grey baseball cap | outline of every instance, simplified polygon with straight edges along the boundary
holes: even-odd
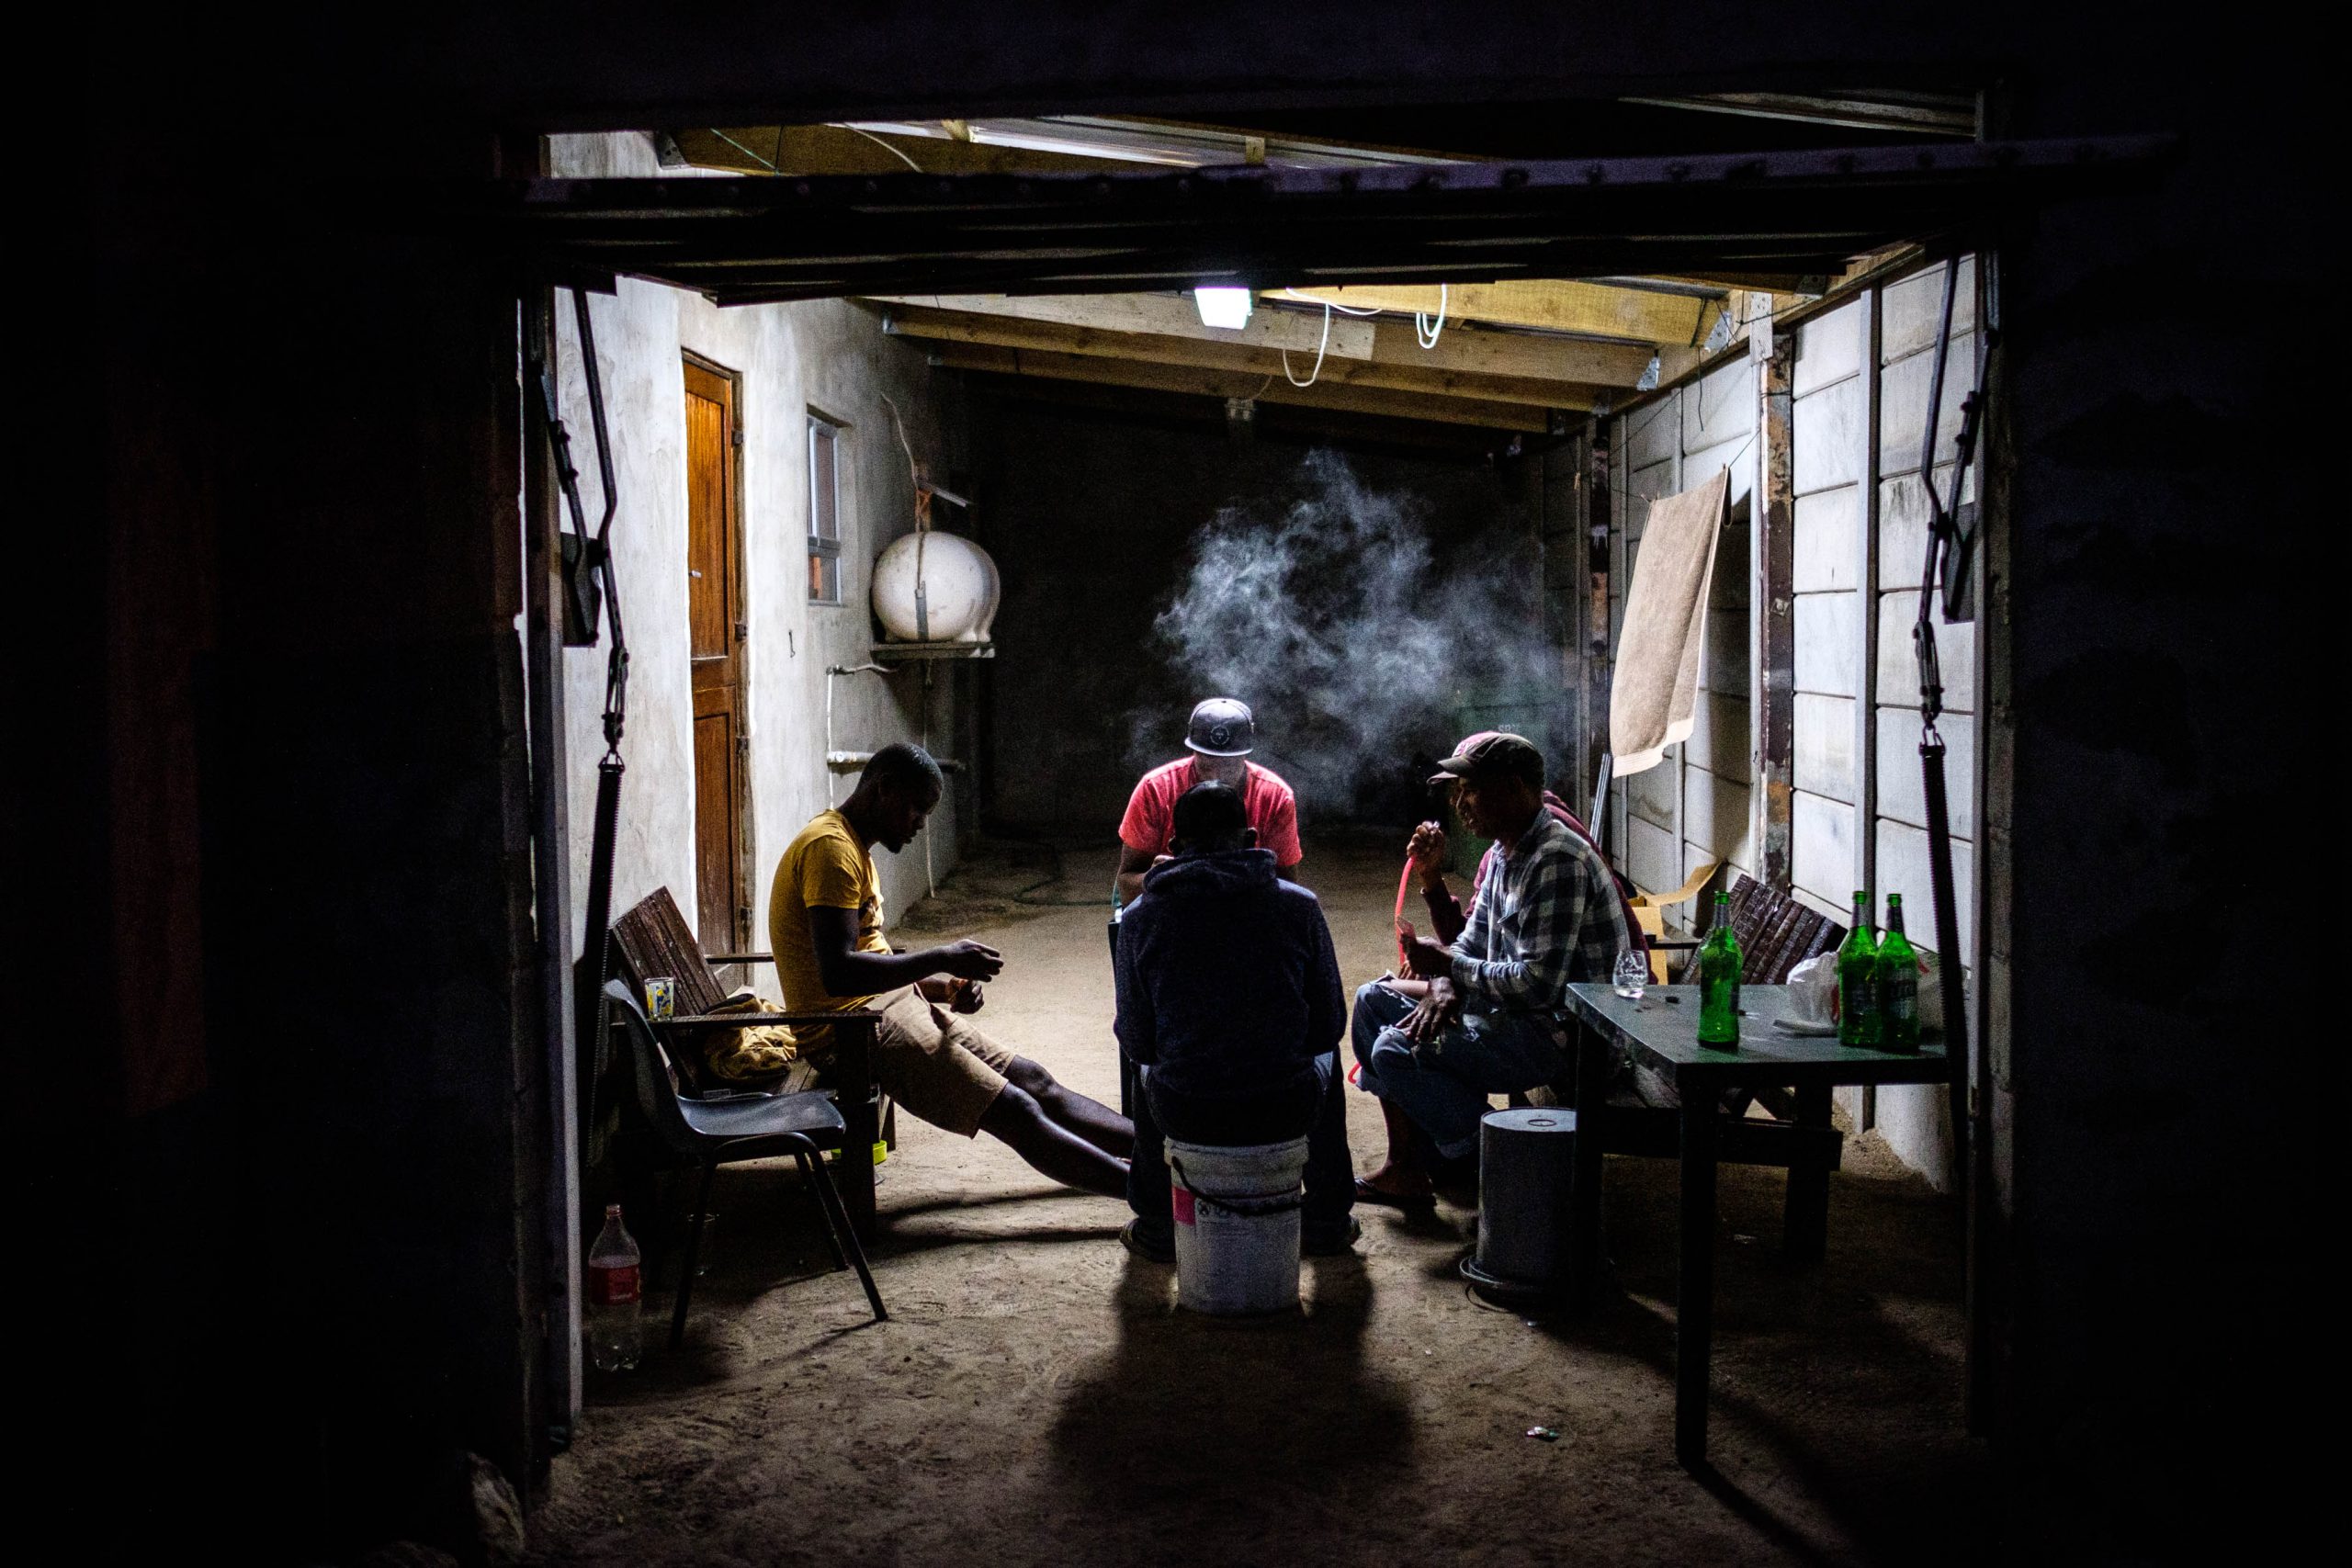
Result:
[[[1248,705],[1233,698],[1218,697],[1201,701],[1191,713],[1185,745],[1197,753],[1220,757],[1246,756],[1254,749],[1254,716]]]

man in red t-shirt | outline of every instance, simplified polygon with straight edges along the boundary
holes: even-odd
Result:
[[[1193,755],[1151,770],[1137,783],[1119,829],[1123,850],[1115,886],[1121,904],[1132,903],[1141,894],[1146,872],[1170,856],[1175,800],[1197,784],[1218,781],[1242,792],[1249,825],[1257,830],[1257,846],[1272,852],[1279,878],[1293,881],[1302,858],[1294,791],[1277,773],[1246,761],[1254,745],[1254,718],[1250,708],[1238,700],[1217,696],[1200,703],[1191,715],[1185,744]]]

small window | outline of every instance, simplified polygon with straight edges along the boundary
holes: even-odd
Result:
[[[811,603],[836,604],[842,603],[837,441],[841,426],[812,412],[808,422],[809,527],[808,538],[808,597]]]

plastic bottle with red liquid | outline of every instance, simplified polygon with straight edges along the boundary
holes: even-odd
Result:
[[[620,1204],[611,1204],[605,1209],[605,1221],[590,1251],[584,1272],[584,1329],[590,1360],[598,1371],[628,1371],[639,1366],[641,1350],[641,1254],[624,1223]]]

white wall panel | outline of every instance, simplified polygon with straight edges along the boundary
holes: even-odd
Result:
[[[1876,710],[1879,777],[1877,806],[1881,817],[1923,829],[1927,826],[1924,788],[1918,750],[1922,726],[1916,708],[1882,706]],[[1945,773],[1951,831],[1959,838],[1975,838],[1973,716],[1962,713],[1947,713],[1939,720],[1939,731],[1946,742]]]
[[[1933,911],[1931,864],[1928,835],[1918,828],[1882,818],[1877,826],[1877,890],[1882,910],[1888,894],[1901,894],[1905,912],[1906,934],[1915,946],[1933,950],[1937,945]],[[1959,936],[1962,965],[1973,964],[1973,843],[1956,838],[1951,844],[1959,919]]]
[[[1795,788],[1851,805],[1856,799],[1855,718],[1853,699],[1799,692],[1794,698],[1792,783]]]
[[[1726,509],[1736,507],[1752,497],[1756,469],[1754,439],[1744,434],[1688,454],[1684,460],[1680,486],[1683,491],[1692,490],[1711,479],[1717,472],[1728,469],[1730,479],[1726,491]]]
[[[1751,363],[1740,359],[1714,370],[1685,390],[1682,398],[1683,449],[1686,454],[1696,454],[1713,446],[1744,439],[1756,429],[1758,392],[1757,370]],[[1698,469],[1699,478],[1711,470],[1711,467]]]
[[[1912,638],[1919,595],[1915,591],[1883,593],[1879,600],[1879,639],[1876,683],[1878,699],[1885,705],[1917,705],[1918,699],[1918,667]],[[1946,709],[1959,714],[1974,712],[1974,624],[1951,625],[1941,622],[1939,611],[1935,621],[1939,670]]]
[[[1626,875],[1639,891],[1664,892],[1677,888],[1682,880],[1677,841],[1670,831],[1629,815],[1626,825]]]
[[[1621,427],[1629,467],[1634,470],[1673,458],[1679,451],[1681,394],[1675,391],[1628,415]]]
[[[1794,606],[1795,634],[1794,674],[1796,691],[1849,697],[1859,695],[1862,651],[1860,596],[1853,592],[1797,594]]]
[[[1683,744],[1688,763],[1736,780],[1752,777],[1752,709],[1745,695],[1702,691],[1694,708],[1692,736]]]
[[[1806,321],[1797,329],[1795,356],[1792,373],[1792,391],[1798,398],[1860,371],[1865,352],[1863,341],[1863,310],[1859,303],[1851,303]]]
[[[1707,619],[1702,664],[1702,685],[1710,692],[1746,698],[1748,692],[1751,658],[1749,614],[1745,608],[1711,611]]]
[[[1867,390],[1860,378],[1851,378],[1793,401],[1792,477],[1794,492],[1800,495],[1860,481],[1863,476],[1867,442]]]
[[[1662,828],[1673,828],[1677,784],[1676,749],[1670,749],[1657,764],[1624,779],[1629,811]]]
[[[1941,1085],[1889,1085],[1881,1087],[1876,1099],[1875,1129],[1900,1160],[1923,1176],[1939,1191],[1951,1191],[1954,1154],[1951,1139],[1949,1087]]]
[[[1916,470],[1884,480],[1881,486],[1880,516],[1880,547],[1877,565],[1878,587],[1888,590],[1917,587],[1924,564],[1929,510],[1926,491]],[[1937,470],[1938,493],[1949,496],[1953,464],[1946,461]],[[1962,497],[1962,504],[1976,497],[1978,468],[1972,465]]]
[[[1940,264],[1885,288],[1882,294],[1881,356],[1888,363],[1933,344],[1940,311],[1943,269]],[[1952,331],[1955,336],[1974,327],[1974,262],[1973,257],[1962,257],[1954,306]]]
[[[1857,587],[1860,570],[1859,533],[1861,520],[1863,487],[1858,483],[1799,497],[1794,501],[1792,588],[1798,593],[1849,590]]]
[[[1880,466],[1882,476],[1917,470],[1934,357],[1928,351],[1887,365],[1882,383],[1880,425]],[[1956,334],[1951,346],[1936,439],[1938,460],[1951,453],[1962,423],[1962,405],[1973,382],[1974,338]]]
[[[1703,858],[1722,858],[1750,863],[1756,859],[1751,846],[1752,793],[1747,784],[1720,778],[1695,767],[1686,772],[1683,829],[1687,843],[1702,852]]]
[[[1800,790],[1793,795],[1792,812],[1792,880],[1835,909],[1843,908],[1852,890],[1855,852],[1855,807]]]

